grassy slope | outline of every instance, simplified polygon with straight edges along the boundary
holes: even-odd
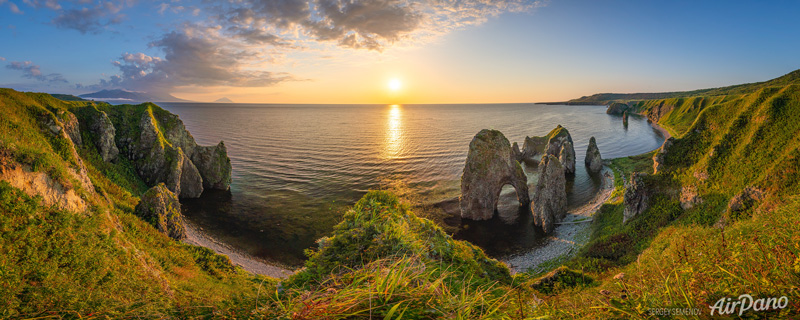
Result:
[[[621,224],[623,208],[620,197],[603,206],[596,217],[591,241],[568,266],[587,271],[601,281],[599,287],[568,292],[546,298],[547,306],[539,310],[539,314],[567,318],[577,317],[592,318],[620,317],[647,318],[650,307],[699,307],[703,318],[709,315],[711,305],[723,297],[734,298],[746,293],[756,298],[789,296],[789,307],[781,311],[749,313],[750,317],[783,317],[800,314],[800,294],[797,285],[800,281],[800,231],[795,227],[800,220],[800,175],[800,85],[796,84],[800,71],[781,78],[761,83],[709,90],[723,95],[636,101],[634,107],[642,114],[657,114],[658,123],[675,134],[678,139],[666,157],[667,171],[646,179],[659,190],[651,203],[651,208],[625,225]],[[730,199],[750,185],[765,191],[765,196],[755,207],[736,217],[726,217],[727,205]],[[627,178],[632,171],[652,172],[651,154],[612,160],[612,166],[619,175]],[[678,196],[682,187],[694,187],[704,202],[688,210],[681,209]],[[622,195],[623,181],[618,178],[616,195]],[[623,280],[612,279],[621,272],[626,274]]]
[[[249,312],[263,278],[250,276],[232,268],[229,262],[207,250],[174,242],[132,214],[140,193],[146,188],[126,161],[111,165],[100,160],[87,132],[83,132],[84,147],[79,150],[95,190],[77,190],[92,206],[90,212],[74,213],[43,206],[39,199],[30,197],[0,180],[0,295],[0,317],[10,316],[65,315],[76,317],[88,315],[137,316],[162,316],[171,314],[198,315],[217,313],[232,315]],[[29,94],[2,88],[0,92],[0,107],[3,115],[0,119],[0,161],[30,165],[33,170],[46,172],[69,188],[76,188],[80,184],[64,173],[67,168],[76,166],[76,160],[63,147],[70,142],[47,133],[37,119],[56,116],[56,111],[91,106],[92,102],[64,102],[43,94]],[[264,281],[267,286],[275,281]]]

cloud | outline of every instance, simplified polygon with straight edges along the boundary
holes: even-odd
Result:
[[[505,0],[459,0],[353,0],[349,1],[333,0],[279,0],[275,1],[259,0],[242,0],[232,2],[222,8],[219,24],[227,24],[228,29],[235,30],[251,28],[277,29],[286,34],[295,34],[300,33],[322,42],[332,41],[343,47],[358,48],[380,51],[399,42],[413,42],[426,41],[435,37],[467,26],[480,24],[491,18],[506,12],[518,12],[544,5],[543,1]]]
[[[0,61],[6,61],[6,58],[0,56]]]
[[[294,79],[291,75],[266,71],[250,66],[254,63],[264,59],[259,53],[240,46],[237,42],[217,33],[215,29],[198,29],[190,26],[183,30],[170,32],[150,43],[150,47],[160,49],[164,54],[164,58],[150,56],[143,53],[125,53],[112,64],[120,70],[120,74],[102,80],[94,86],[80,86],[78,87],[95,89],[112,87],[151,92],[168,92],[178,87],[200,86],[263,87]]]
[[[45,8],[47,8],[53,10],[59,10],[62,8],[58,1],[52,0],[47,0],[43,1],[37,0],[23,0],[24,3],[36,9]]]
[[[99,2],[91,7],[82,7],[79,9],[74,8],[62,10],[59,10],[59,14],[51,21],[56,27],[76,30],[83,34],[91,33],[97,34],[105,30],[107,26],[120,23],[124,19],[125,15],[120,13],[124,3],[117,4],[110,2]]]
[[[23,72],[22,76],[26,78],[33,79],[44,82],[53,83],[67,83],[68,81],[61,74],[55,73],[50,74],[46,75],[42,73],[39,66],[34,64],[30,61],[12,61],[5,67],[8,69],[21,71]]]
[[[24,14],[24,12],[20,10],[18,6],[14,3],[12,2],[8,2],[9,8],[12,13],[17,14]]]

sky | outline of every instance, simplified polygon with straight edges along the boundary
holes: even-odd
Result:
[[[172,94],[179,98],[206,102],[225,97],[241,103],[362,103],[379,104],[454,103],[516,103],[561,101],[601,92],[656,92],[690,90],[769,80],[800,68],[800,1],[744,1],[484,0],[293,0],[166,1],[118,0],[106,1],[0,0],[0,86],[23,91],[78,94],[110,89]]]

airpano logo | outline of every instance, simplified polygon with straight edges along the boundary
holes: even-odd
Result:
[[[716,311],[719,315],[734,314],[738,310],[739,317],[749,310],[757,311],[764,311],[782,309],[787,307],[789,301],[787,297],[783,296],[779,298],[766,298],[754,299],[750,294],[741,294],[736,301],[729,298],[722,298],[715,303],[711,308],[711,315],[713,316]]]

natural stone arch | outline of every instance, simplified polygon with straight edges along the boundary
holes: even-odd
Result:
[[[528,192],[527,179],[520,164],[514,157],[510,143],[500,131],[485,129],[479,132],[471,141],[467,158],[461,180],[461,190],[460,205],[462,218],[477,220],[487,220],[492,218],[497,208],[499,197],[503,187],[508,184],[516,188],[519,205],[526,205],[530,202]]]

